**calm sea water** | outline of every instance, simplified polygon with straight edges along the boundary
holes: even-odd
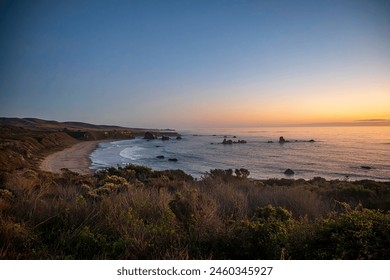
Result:
[[[96,169],[111,167],[123,166],[129,163],[151,167],[156,170],[175,169],[181,169],[195,177],[199,178],[211,169],[247,168],[250,172],[250,177],[259,179],[274,178],[300,178],[309,179],[319,176],[329,179],[344,179],[348,176],[350,180],[372,179],[379,180],[390,180],[390,127],[308,127],[215,129],[184,131],[178,131],[182,134],[183,140],[172,139],[168,141],[136,139],[101,143],[91,155],[92,164],[91,168]],[[240,144],[226,145],[220,144],[225,137],[234,141],[245,140],[247,144]],[[283,173],[288,167],[296,173],[292,176],[287,176]],[[278,141],[280,135],[291,142],[281,145]],[[177,162],[168,161],[169,158],[177,158]],[[164,159],[158,159],[157,156],[164,156]],[[307,142],[312,138],[316,142]],[[361,168],[367,165],[370,169]]]

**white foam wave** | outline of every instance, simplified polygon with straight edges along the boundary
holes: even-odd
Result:
[[[140,159],[142,155],[142,150],[143,152],[144,148],[136,146],[132,147],[128,147],[124,149],[120,152],[120,156],[124,158],[130,159],[131,160],[135,160]]]

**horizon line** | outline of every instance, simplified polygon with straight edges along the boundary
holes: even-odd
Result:
[[[178,126],[178,128],[224,128],[265,127],[326,127],[355,126],[390,126],[390,119],[362,119],[358,120],[349,121],[327,122],[319,122],[297,123],[276,123],[242,124],[231,124],[207,126],[198,125]],[[45,119],[37,117],[6,117],[0,116],[0,118],[11,119],[40,120],[52,122],[65,123],[73,122],[97,125],[112,126],[116,126],[126,128],[136,128],[136,127],[120,124],[106,124],[101,124],[91,123],[87,121],[80,120],[80,121],[73,120],[61,121],[50,119]],[[169,128],[163,128],[166,129],[173,129],[170,124]],[[160,127],[167,127],[165,124]]]

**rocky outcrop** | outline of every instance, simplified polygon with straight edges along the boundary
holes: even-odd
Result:
[[[366,170],[370,170],[373,168],[369,166],[361,166],[361,168]]]
[[[151,140],[157,139],[157,136],[154,134],[148,131],[146,133],[145,131],[144,138],[144,139]]]
[[[161,140],[165,141],[170,140],[170,137],[165,135],[164,134],[161,138]]]
[[[290,169],[286,169],[284,172],[285,175],[290,176],[294,175],[296,173],[294,171]]]
[[[227,140],[226,137],[222,142],[222,144],[226,145],[227,143],[227,145],[236,144],[244,144],[248,142],[244,140],[242,140],[234,141],[230,139]]]
[[[222,143],[223,144],[230,144],[228,145],[233,144],[233,141],[229,139],[230,140],[226,140],[226,138],[225,138]]]
[[[179,134],[176,138],[176,140],[182,140],[182,138]]]
[[[308,142],[312,143],[317,142],[313,139],[309,140],[286,140],[282,135],[281,137],[280,135],[278,143],[279,142],[281,144],[293,142],[291,143],[297,143]],[[270,140],[268,141],[266,142],[268,143],[272,143],[274,142]]]
[[[285,140],[283,136],[280,136],[279,141],[280,144],[285,144],[283,143],[289,142]]]

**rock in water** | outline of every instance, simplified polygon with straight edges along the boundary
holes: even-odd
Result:
[[[362,169],[369,170],[373,168],[369,166],[361,166]]]
[[[284,172],[285,175],[290,176],[294,175],[296,173],[294,171],[290,169],[286,169]]]
[[[165,141],[170,140],[170,137],[168,136],[163,135],[161,138],[161,140]]]
[[[222,143],[223,144],[233,144],[233,141],[232,140],[228,140],[224,139]]]
[[[173,162],[177,162],[179,160],[176,158],[169,158],[168,160]]]
[[[279,141],[280,144],[286,143],[286,141],[283,136],[280,136]]]
[[[157,138],[153,133],[149,132],[145,132],[144,139],[150,140],[157,139]]]
[[[159,159],[163,159],[166,158],[162,155],[155,157]]]

